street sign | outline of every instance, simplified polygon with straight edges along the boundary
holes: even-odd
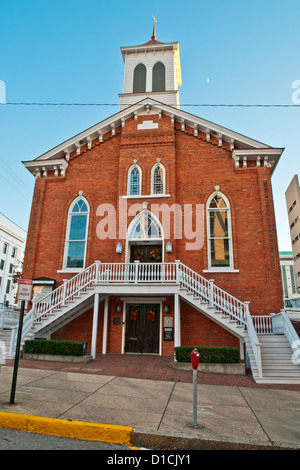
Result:
[[[18,294],[18,300],[21,301],[30,301],[32,296],[32,287],[33,283],[32,280],[28,280],[20,279],[19,283]]]

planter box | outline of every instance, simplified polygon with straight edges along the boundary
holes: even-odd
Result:
[[[232,363],[228,364],[224,363],[199,363],[197,371],[205,373],[227,374],[234,375],[246,375],[246,370],[244,363]],[[192,363],[174,362],[173,366],[175,369],[192,371]]]
[[[23,353],[23,359],[37,360],[52,361],[58,362],[79,363],[85,363],[89,362],[93,360],[92,356],[74,356],[58,355],[36,354]]]

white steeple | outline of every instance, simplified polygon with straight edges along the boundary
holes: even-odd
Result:
[[[178,87],[181,86],[181,71],[179,49],[179,43],[163,43],[156,40],[155,25],[156,20],[154,19],[153,31],[152,36],[150,41],[139,46],[121,47],[122,54],[125,66],[123,93],[119,95],[119,109],[121,110],[143,99],[148,96],[160,102],[173,106],[179,107],[179,94]]]

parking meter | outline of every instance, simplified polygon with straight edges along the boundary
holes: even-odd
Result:
[[[191,359],[193,370],[197,370],[199,362],[199,353],[197,349],[195,348],[194,348],[191,354]]]

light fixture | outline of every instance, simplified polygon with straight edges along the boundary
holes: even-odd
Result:
[[[121,304],[117,304],[117,305],[116,309],[118,313],[120,313],[122,309],[122,308]]]
[[[120,241],[116,246],[116,253],[121,254],[122,252],[122,244]]]
[[[166,244],[166,251],[167,253],[171,253],[172,251],[172,244],[169,240]]]
[[[164,311],[165,313],[169,313],[170,309],[168,304],[165,304],[164,307]]]

